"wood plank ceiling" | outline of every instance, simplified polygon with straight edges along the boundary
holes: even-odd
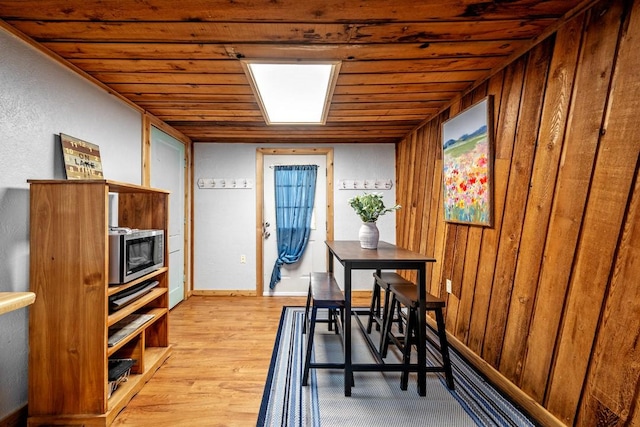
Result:
[[[316,144],[329,143],[395,143],[454,99],[531,47],[536,40],[550,32],[562,21],[587,7],[591,0],[493,0],[179,0],[0,0],[0,20],[52,51],[197,142],[272,142]],[[326,126],[267,126],[238,59],[342,60],[342,64]]]

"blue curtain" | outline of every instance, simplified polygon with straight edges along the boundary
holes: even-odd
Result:
[[[292,264],[298,261],[304,252],[309,239],[311,220],[313,210],[316,186],[317,165],[286,165],[284,166],[275,166],[274,176],[275,184],[276,229],[277,237],[278,257],[273,268],[269,288],[274,289],[275,285],[281,280],[281,274],[280,269],[283,264]]]

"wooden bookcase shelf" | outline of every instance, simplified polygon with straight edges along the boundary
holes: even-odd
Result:
[[[122,285],[110,285],[108,289],[108,295],[110,296],[130,288],[136,285],[154,278],[156,276],[167,272],[168,268],[167,267],[163,267],[154,272],[137,279],[133,280],[132,281]]]
[[[108,286],[109,251],[108,244],[109,199],[117,194],[118,226],[140,229],[164,229],[166,235],[168,224],[168,191],[105,180],[30,180],[30,269],[31,291],[38,295],[30,310],[29,341],[29,426],[58,425],[108,426],[171,354],[168,336],[168,245],[165,244],[165,266],[145,276],[123,285]],[[158,280],[158,285],[136,300],[117,311],[109,313],[109,296],[149,280]],[[109,358],[136,358],[128,379],[109,396],[108,365]],[[108,346],[109,328],[130,314],[148,314],[154,317],[134,329],[112,347]]]
[[[146,307],[149,307],[151,303],[156,301],[160,297],[167,293],[167,288],[160,288],[158,289],[153,289],[139,299],[135,301],[123,308],[109,315],[107,319],[107,325],[111,326],[124,318],[128,315],[137,312],[139,312]]]
[[[129,342],[133,339],[139,336],[141,332],[151,328],[156,321],[164,319],[164,317],[168,310],[166,309],[153,309],[148,311],[144,311],[144,314],[149,314],[155,316],[143,325],[137,328],[131,333],[113,346],[108,348],[108,356],[110,357],[114,355],[119,349],[123,347]]]

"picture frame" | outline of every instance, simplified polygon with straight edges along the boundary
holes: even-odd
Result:
[[[493,96],[488,96],[442,123],[443,200],[444,220],[448,222],[491,227],[493,223],[493,149],[494,144],[493,127]]]
[[[104,179],[99,148],[99,146],[68,135],[60,133],[61,144],[62,148],[65,167],[66,178],[70,180],[91,179]]]

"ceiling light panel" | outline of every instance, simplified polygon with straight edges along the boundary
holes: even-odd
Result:
[[[339,71],[340,62],[292,62],[243,61],[243,66],[250,80],[266,122],[270,124],[325,124],[331,99]]]

